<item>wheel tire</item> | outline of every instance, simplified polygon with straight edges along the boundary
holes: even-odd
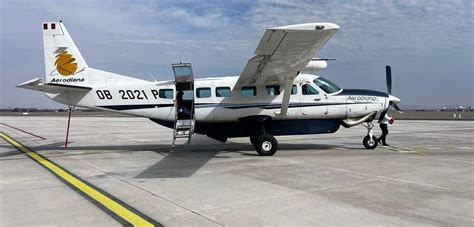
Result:
[[[250,140],[251,144],[255,146],[257,142],[258,136],[250,136]]]
[[[372,141],[370,141],[370,138],[368,134],[367,136],[365,136],[363,140],[363,144],[366,149],[375,149],[377,147],[378,143],[377,138],[374,136],[372,136]]]
[[[272,135],[268,134],[264,134],[258,137],[257,136],[257,140],[255,146],[257,153],[261,156],[271,156],[275,154],[277,150],[278,146],[278,143],[276,139]]]

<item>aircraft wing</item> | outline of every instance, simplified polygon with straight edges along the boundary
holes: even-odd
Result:
[[[249,60],[246,65],[237,82],[237,87],[259,84],[264,84],[274,82],[281,82],[287,78],[295,78],[298,72],[302,70],[310,61],[311,59],[325,44],[340,27],[332,23],[308,23],[306,24],[299,24],[265,29],[266,30],[260,42],[255,51],[256,55]]]
[[[331,23],[306,23],[279,27],[267,28],[260,42],[255,51],[256,55],[249,60],[239,78],[234,89],[239,89],[243,86],[249,86],[259,84],[272,84],[270,83],[284,84],[281,110],[275,114],[286,117],[288,109],[292,84],[294,79],[301,70],[309,63],[312,58],[326,43],[339,28],[338,25]]]
[[[33,90],[40,91],[53,94],[68,92],[87,92],[91,90],[93,88],[88,87],[72,85],[50,83],[47,83],[41,82],[41,78],[36,78],[18,85],[17,86],[17,87],[22,88]]]

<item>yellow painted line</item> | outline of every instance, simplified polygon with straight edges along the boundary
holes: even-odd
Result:
[[[46,159],[42,156],[26,147],[21,144],[2,132],[0,132],[0,136],[15,147],[20,150],[32,159],[36,161],[43,166],[68,183],[108,209],[111,213],[112,212],[123,219],[130,224],[134,226],[155,226],[154,221],[149,221],[127,208],[85,183],[81,180],[71,174],[67,172],[61,167],[50,161]]]

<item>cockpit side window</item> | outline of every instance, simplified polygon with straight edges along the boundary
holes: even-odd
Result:
[[[308,84],[304,84],[302,87],[302,94],[305,95],[316,95],[320,93],[313,87]]]
[[[317,86],[327,93],[329,94],[334,93],[341,90],[341,88],[339,87],[334,83],[333,82],[326,79],[322,77],[320,77],[316,79],[315,78],[314,82]]]

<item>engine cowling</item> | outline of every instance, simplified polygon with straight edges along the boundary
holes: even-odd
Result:
[[[308,63],[302,71],[319,71],[324,69],[327,68],[327,62],[324,60],[317,59],[313,59]]]

